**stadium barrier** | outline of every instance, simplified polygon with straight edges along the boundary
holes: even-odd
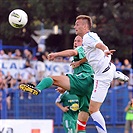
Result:
[[[3,90],[2,99],[2,110],[0,111],[1,113],[1,119],[53,119],[54,121],[54,125],[61,125],[62,123],[62,113],[60,109],[56,106],[55,105],[55,99],[58,97],[59,93],[55,91],[56,86],[55,88],[53,85],[53,87],[46,90],[42,91],[42,93],[37,96],[32,96],[32,99],[28,99],[28,94],[26,93],[24,93],[24,100],[20,99],[20,94],[19,96],[20,90],[18,89],[12,93],[11,102],[11,109],[9,110],[7,109],[6,98],[6,94]],[[128,91],[127,86],[126,84],[122,86],[118,86],[117,88],[110,88],[108,92],[108,94],[101,108],[101,111],[105,118],[107,124],[113,125],[120,124],[124,124],[125,122],[125,114],[124,109],[126,106],[128,102]],[[90,118],[90,121],[89,119],[88,124],[93,124],[93,123]]]

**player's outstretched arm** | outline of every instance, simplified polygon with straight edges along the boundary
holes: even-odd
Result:
[[[78,55],[78,54],[77,50],[69,49],[71,50],[65,50],[60,52],[50,53],[48,56],[48,60],[52,61],[53,60],[57,57],[69,57]]]

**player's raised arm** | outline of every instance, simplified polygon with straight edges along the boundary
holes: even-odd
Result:
[[[60,52],[50,53],[48,56],[48,60],[52,61],[53,60],[57,57],[67,57],[65,56],[69,57],[73,56],[78,55],[78,54],[77,50],[69,49],[71,50],[65,50]]]
[[[79,54],[77,50],[76,49],[78,46],[82,46],[82,38],[80,36],[76,36],[73,43],[73,47],[74,49],[70,49],[59,52],[49,54],[48,57],[49,60],[53,60],[57,57],[68,57],[75,56]]]
[[[96,48],[98,48],[102,50],[104,52],[105,56],[112,55],[113,55],[113,53],[117,50],[109,50],[107,46],[101,43],[97,43],[96,46]]]

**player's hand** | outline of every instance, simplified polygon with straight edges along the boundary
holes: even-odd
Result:
[[[109,55],[113,55],[113,53],[117,50],[105,50],[104,52],[105,56],[109,57],[107,56]]]
[[[69,106],[65,106],[63,109],[63,112],[67,112],[69,110]]]
[[[53,61],[56,57],[56,53],[52,53],[48,54],[48,57],[47,57],[49,61]]]
[[[55,89],[56,91],[62,94],[66,91],[66,90],[60,87],[59,87]]]
[[[79,66],[80,66],[80,62],[79,61],[73,62],[69,65],[72,66],[73,69]]]

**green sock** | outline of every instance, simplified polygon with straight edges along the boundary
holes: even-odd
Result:
[[[53,79],[50,77],[45,77],[47,78],[43,78],[36,87],[37,89],[43,91],[41,90],[46,89],[49,88],[53,83]]]

